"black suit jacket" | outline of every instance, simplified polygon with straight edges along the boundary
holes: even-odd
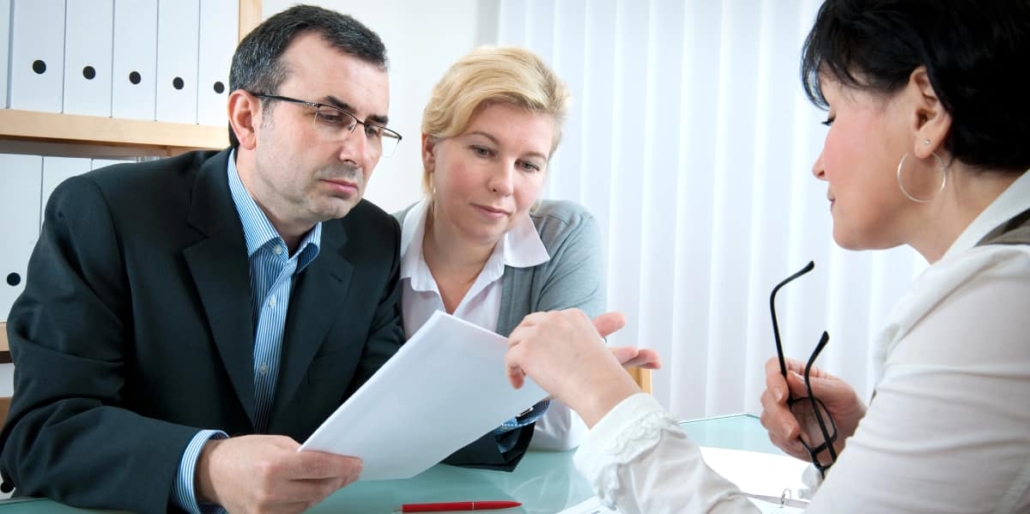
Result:
[[[9,419],[1,435],[0,471],[22,494],[44,496],[76,506],[160,513],[169,509],[176,473],[185,447],[199,428],[221,429],[232,435],[254,433],[253,349],[255,320],[252,313],[248,259],[242,225],[231,198],[227,177],[228,151],[190,153],[161,161],[113,166],[70,179],[57,188],[47,205],[42,234],[30,260],[25,292],[14,302],[7,331],[15,366],[15,392]],[[301,443],[357,388],[396,352],[403,339],[398,303],[399,227],[394,218],[364,200],[343,219],[324,222],[319,255],[298,277],[290,299],[277,386],[267,433],[288,435]]]

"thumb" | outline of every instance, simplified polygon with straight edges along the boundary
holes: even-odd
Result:
[[[800,374],[794,371],[789,371],[787,375],[787,384],[791,394],[795,398],[808,397],[808,392],[805,383],[803,375]],[[815,383],[815,379],[810,379],[814,389]]]
[[[606,337],[624,327],[626,323],[623,315],[618,312],[608,312],[593,319],[593,323],[595,328],[602,337]]]
[[[812,394],[820,398],[834,395],[835,390],[839,389],[840,380],[835,378],[816,377],[813,373],[809,379],[812,390]],[[788,374],[788,385],[792,394],[796,397],[805,397],[809,396],[803,375],[791,370]]]

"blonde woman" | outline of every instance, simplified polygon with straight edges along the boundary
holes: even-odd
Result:
[[[409,338],[438,309],[507,336],[528,313],[575,307],[597,316],[605,309],[600,235],[597,223],[584,208],[571,202],[539,200],[551,157],[558,145],[569,101],[567,87],[535,54],[519,48],[483,47],[456,61],[435,87],[423,115],[421,148],[425,199],[397,215],[402,225],[401,253],[402,307],[405,332]],[[575,447],[586,429],[579,417],[558,402],[542,402],[526,413],[513,413],[510,421],[449,457],[446,463],[512,470],[528,447],[561,450]]]

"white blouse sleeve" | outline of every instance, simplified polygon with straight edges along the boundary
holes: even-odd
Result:
[[[809,512],[896,512],[917,513],[1030,512],[1030,273],[1030,257],[1024,248],[977,248],[961,259],[928,271],[901,302],[894,318],[903,321],[892,326],[888,319],[884,373],[866,414],[809,506]]]
[[[698,446],[689,439],[669,413],[650,395],[641,393],[624,400],[605,416],[585,438],[574,458],[577,469],[585,476],[603,502],[614,505],[627,514],[742,513],[758,513],[757,508],[741,494],[737,487],[713,471],[704,463]]]
[[[885,370],[864,418],[808,506],[807,513],[1016,513],[1030,512],[1030,253],[1026,247],[976,249],[960,260],[931,268],[901,302],[884,329]],[[756,512],[734,486],[705,466],[699,450],[651,396],[640,394],[624,400],[594,427],[575,455],[575,464],[604,502],[613,503],[628,514],[650,513]]]

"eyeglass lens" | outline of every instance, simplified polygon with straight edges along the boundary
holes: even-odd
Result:
[[[315,110],[314,121],[315,127],[324,139],[330,141],[338,141],[347,138],[353,131],[360,131],[366,138],[369,144],[383,156],[391,156],[398,145],[399,139],[395,133],[383,127],[361,121],[349,113],[325,106]]]

